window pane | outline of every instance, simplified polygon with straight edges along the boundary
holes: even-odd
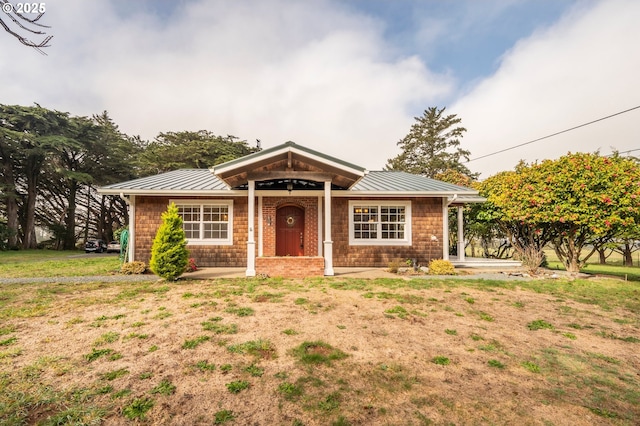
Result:
[[[183,222],[183,230],[184,228],[186,238],[196,239],[200,238],[200,232],[199,223],[189,223],[185,222],[184,224]]]
[[[204,226],[205,227],[204,236],[205,239],[227,239],[228,233],[228,224],[224,223],[205,223]]]
[[[378,206],[353,206],[353,219],[354,223],[359,222],[377,222],[378,218]]]
[[[178,206],[178,214],[182,217],[183,221],[187,222],[200,221],[200,206],[188,205]]]
[[[369,223],[364,223],[360,224],[354,224],[354,238],[359,239],[373,239],[377,238],[377,224]]]
[[[352,238],[356,240],[405,240],[406,206],[398,205],[358,205],[352,207],[352,215],[353,233]]]
[[[183,228],[187,239],[204,239],[227,240],[229,236],[229,206],[225,205],[178,205],[178,214],[183,218]]]

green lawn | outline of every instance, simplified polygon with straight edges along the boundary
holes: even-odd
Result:
[[[636,266],[630,267],[622,266],[622,257],[617,254],[612,254],[607,260],[607,264],[601,264],[597,262],[597,256],[592,256],[587,264],[580,272],[595,275],[615,276],[632,281],[640,281],[640,267]],[[565,270],[565,269],[553,250],[544,250],[548,260],[548,268],[558,270]]]
[[[589,263],[581,270],[581,272],[594,275],[599,275],[614,276],[633,281],[640,281],[640,267],[627,267],[618,265],[604,264],[606,265]],[[565,269],[560,262],[554,261],[556,262],[549,262],[549,269],[561,270]]]
[[[83,251],[24,250],[18,251],[0,251],[0,278],[21,278],[44,277],[107,275],[119,270],[120,264],[118,256],[114,254],[105,256],[92,254],[85,255]]]

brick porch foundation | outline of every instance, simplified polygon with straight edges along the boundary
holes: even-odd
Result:
[[[302,278],[313,276],[324,276],[324,257],[293,256],[288,256],[284,257],[256,257],[256,274],[265,274],[271,277]]]

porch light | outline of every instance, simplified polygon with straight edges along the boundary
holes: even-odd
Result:
[[[293,184],[290,182],[288,183],[287,184],[287,189],[289,193],[290,195],[293,188]]]

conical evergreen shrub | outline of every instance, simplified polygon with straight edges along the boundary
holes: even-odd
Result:
[[[166,212],[162,214],[162,224],[158,230],[154,239],[151,252],[151,258],[149,264],[150,269],[157,275],[167,280],[173,281],[183,274],[188,263],[189,254],[186,248],[187,243],[184,231],[182,226],[183,222],[181,217],[178,214],[178,209],[174,203],[171,203]]]

